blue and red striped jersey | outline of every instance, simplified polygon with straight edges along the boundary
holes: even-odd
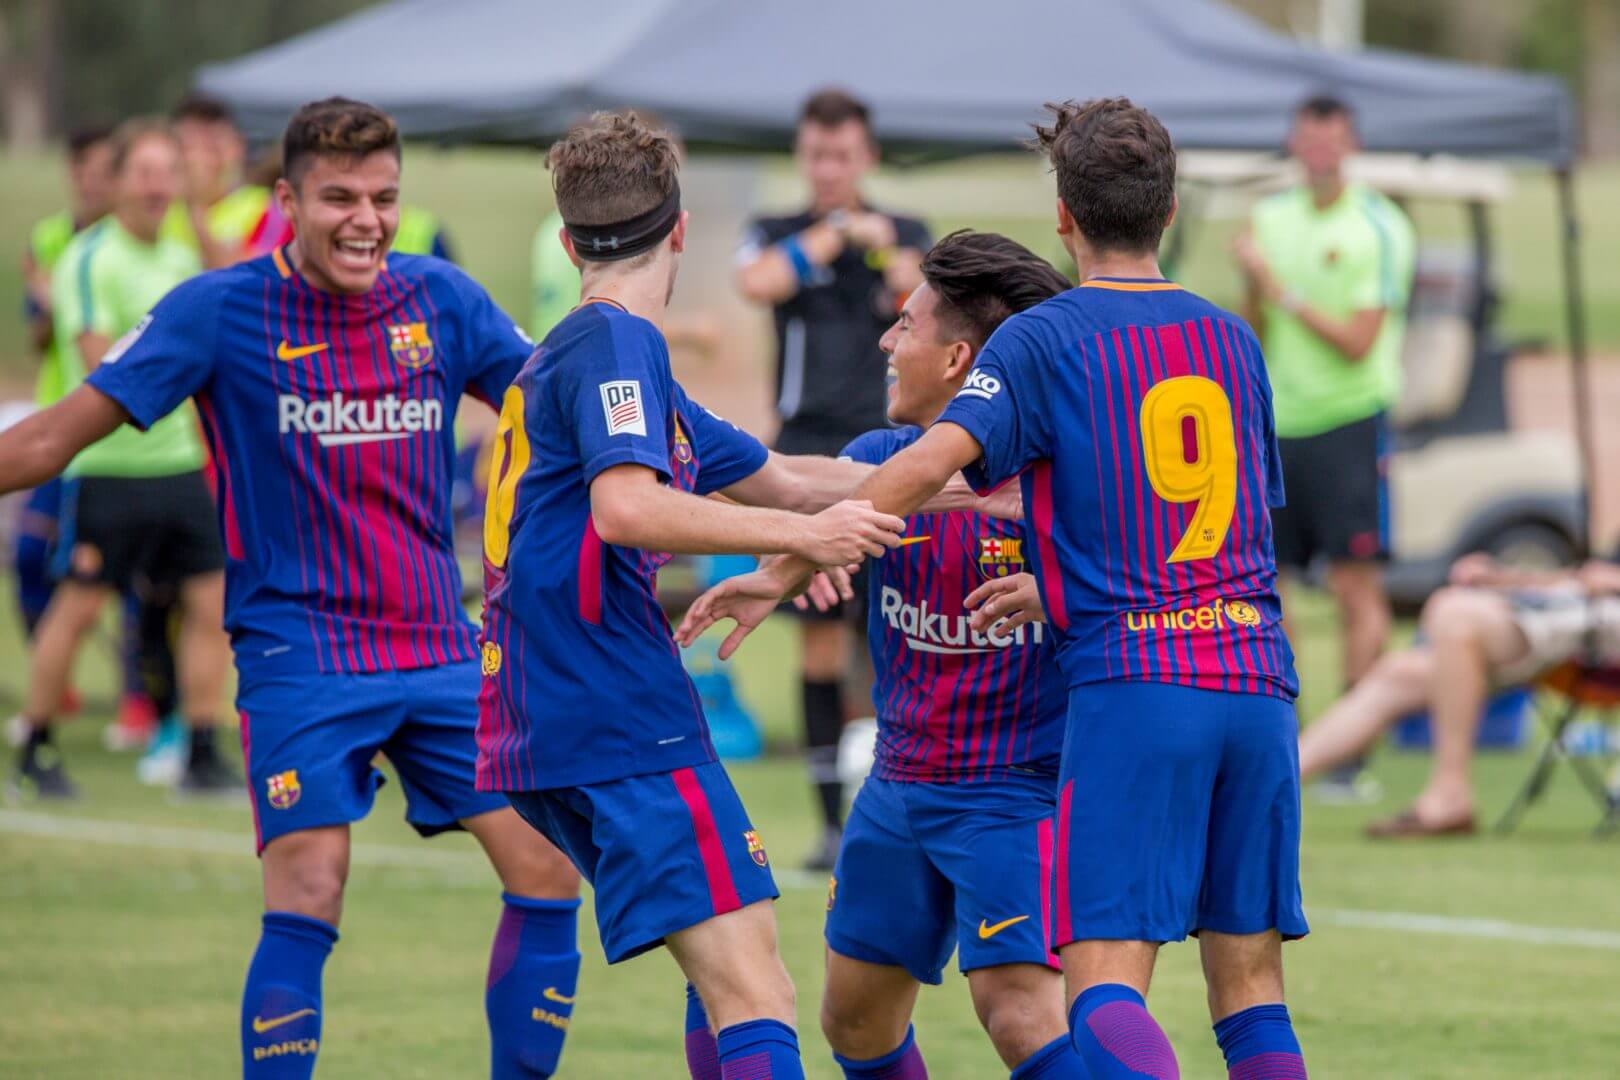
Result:
[[[533,347],[523,333],[463,271],[436,258],[390,255],[372,290],[362,295],[334,295],[311,286],[277,249],[270,255],[198,276],[172,290],[133,332],[118,342],[88,380],[144,427],[194,396],[218,474],[218,512],[227,554],[225,618],[241,672],[360,673],[432,666],[476,657],[476,634],[461,604],[461,579],[453,547],[451,504],[455,411],[464,392],[496,403]]]
[[[875,674],[873,697],[879,722],[874,775],[891,781],[962,782],[999,778],[1017,772],[1056,776],[1062,746],[1067,693],[1048,629],[1039,622],[1020,627],[1007,636],[973,632],[963,599],[987,580],[1025,571],[1022,526],[969,511],[913,514],[907,518],[907,544],[869,562],[868,638]],[[872,431],[848,444],[842,456],[877,466],[917,440],[922,430],[915,427]]]
[[[755,439],[690,400],[672,376],[665,339],[652,323],[607,302],[589,302],[554,327],[504,396],[485,521],[485,585],[477,778],[480,790],[543,790],[679,769],[716,759],[698,693],[685,671],[670,626],[656,598],[656,574],[669,555],[607,544],[595,533],[589,486],[602,471],[623,464],[643,465],[678,490],[706,496],[761,469],[768,451]]]
[[[1292,655],[1281,624],[1269,509],[1282,504],[1283,490],[1266,372],[1258,342],[1243,321],[1167,281],[1094,279],[1005,321],[988,342],[962,389],[940,419],[966,428],[984,449],[968,479],[988,487],[1020,475],[1032,557],[1046,612],[1057,633],[1059,660],[1071,686],[1105,680],[1150,680],[1224,691],[1267,693],[1292,699],[1298,690]]]

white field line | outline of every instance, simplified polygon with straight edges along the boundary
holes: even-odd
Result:
[[[244,832],[146,825],[0,808],[0,833],[136,848],[252,857],[252,837]],[[1418,913],[1314,908],[1306,913],[1314,923],[1329,926],[1506,941],[1515,943],[1620,950],[1620,932],[1592,929],[1544,927],[1498,920]],[[479,853],[430,849],[426,847],[356,843],[350,851],[353,865],[436,871],[455,877],[487,875],[485,859]],[[776,880],[785,888],[820,891],[826,887],[826,876],[795,869],[776,870]]]

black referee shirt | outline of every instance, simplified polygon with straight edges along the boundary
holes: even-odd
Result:
[[[784,424],[777,448],[787,452],[836,453],[850,438],[886,424],[886,363],[877,343],[898,315],[897,297],[887,288],[878,260],[862,249],[847,246],[831,264],[817,268],[817,278],[773,309],[777,349],[777,408]],[[738,256],[740,264],[750,261],[768,247],[813,225],[818,217],[807,211],[790,216],[757,218],[748,226]],[[898,247],[926,251],[932,243],[927,227],[917,219],[888,213],[895,227]]]

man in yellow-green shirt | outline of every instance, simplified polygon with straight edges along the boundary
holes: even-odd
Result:
[[[73,525],[64,542],[63,576],[33,637],[28,695],[23,715],[29,734],[17,763],[17,779],[40,797],[70,797],[74,793],[51,743],[50,724],[61,704],[74,658],[111,591],[133,592],[145,602],[172,591],[183,613],[176,657],[180,705],[192,737],[181,789],[198,794],[234,792],[242,781],[220,756],[215,740],[230,654],[222,628],[224,557],[203,467],[207,461],[195,419],[187,408],[140,432],[125,426],[80,453],[66,471],[77,490],[67,498]],[[138,120],[114,133],[111,165],[114,181],[111,213],[76,236],[64,250],[53,274],[54,332],[63,349],[66,389],[73,389],[99,364],[116,363],[126,343],[140,334],[149,309],[171,288],[200,271],[201,263],[192,248],[162,235],[162,222],[180,187],[180,150],[172,131],[160,124]]]
[[[185,175],[185,197],[174,202],[163,224],[164,236],[196,247],[206,268],[228,266],[248,256],[247,243],[270,203],[270,189],[243,181],[248,146],[227,105],[209,96],[192,94],[181,100],[171,113],[172,128],[181,148]]]
[[[1270,376],[1288,505],[1272,513],[1278,566],[1297,575],[1320,557],[1341,618],[1345,683],[1351,686],[1368,671],[1384,647],[1392,617],[1382,581],[1382,564],[1388,553],[1385,414],[1399,396],[1405,315],[1415,263],[1415,238],[1409,219],[1390,199],[1366,186],[1346,181],[1343,164],[1358,147],[1354,115],[1344,101],[1317,95],[1297,108],[1287,146],[1304,171],[1304,183],[1258,203],[1250,227],[1233,247],[1249,284],[1250,317],[1261,338]]]

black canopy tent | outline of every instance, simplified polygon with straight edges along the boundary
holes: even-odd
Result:
[[[610,5],[561,0],[394,0],[286,42],[200,71],[199,87],[232,103],[250,134],[272,138],[303,101],[338,93],[374,102],[393,113],[408,136],[448,141],[543,143],[589,109],[630,105],[652,110],[676,125],[693,147],[768,150],[790,146],[799,103],[809,91],[832,82],[869,100],[886,151],[901,158],[937,157],[1014,148],[1025,139],[1045,100],[1124,94],[1155,111],[1182,149],[1274,149],[1283,140],[1290,104],[1317,90],[1331,90],[1356,106],[1363,142],[1371,150],[1517,159],[1541,164],[1556,172],[1562,216],[1569,342],[1577,389],[1577,432],[1589,488],[1594,464],[1572,172],[1575,132],[1568,91],[1552,77],[1497,71],[1377,50],[1341,54],[1305,46],[1211,0],[1007,0],[997,5],[929,0],[822,0],[813,4],[739,4],[726,0],[616,0]]]

